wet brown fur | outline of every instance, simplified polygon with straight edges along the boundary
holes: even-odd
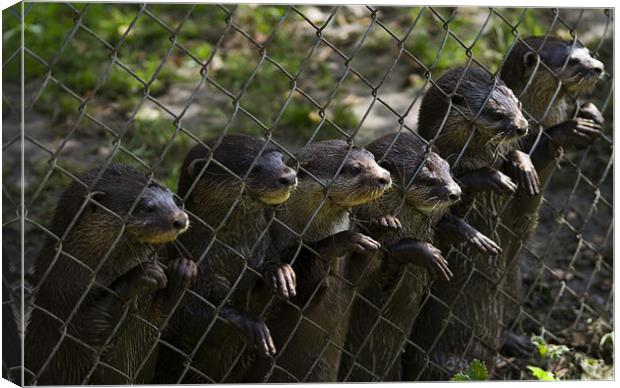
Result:
[[[425,306],[416,324],[417,328],[412,335],[412,341],[429,353],[431,363],[427,363],[425,355],[413,347],[409,347],[405,365],[405,380],[434,380],[445,379],[457,371],[474,358],[484,361],[492,371],[494,354],[499,346],[501,324],[497,318],[502,316],[502,304],[497,301],[500,296],[500,284],[506,272],[506,264],[497,258],[483,254],[470,247],[464,247],[464,257],[454,252],[447,257],[455,277],[448,283],[440,280],[431,288],[432,295],[443,302],[431,299]],[[466,118],[453,109],[449,109],[449,99],[433,87],[425,94],[419,116],[419,133],[429,141],[436,137],[440,155],[450,162],[456,177],[480,167],[493,167],[501,171],[506,154],[517,147],[519,137],[502,129],[506,127],[524,127],[527,123],[521,113],[517,99],[503,82],[493,78],[481,68],[469,67],[460,86],[456,86],[463,72],[463,67],[450,70],[437,81],[438,87],[449,94],[455,91],[466,103],[457,100],[458,108],[465,106]],[[478,193],[461,207],[461,216],[468,206],[472,206],[466,219],[473,227],[503,246],[496,219],[490,211],[500,209],[506,200],[492,192]],[[456,156],[463,149],[472,130],[476,131],[461,160],[456,163]],[[452,242],[440,239],[438,246],[442,252],[447,253]],[[449,312],[444,304],[448,305],[453,315],[465,324],[451,318],[447,327],[443,328]],[[491,91],[491,97],[479,117],[472,120]],[[447,111],[448,117],[441,130],[440,125]],[[470,341],[473,334],[476,338]]]
[[[123,319],[99,304],[99,298],[106,294],[102,286],[108,287],[132,268],[154,259],[155,247],[144,240],[157,239],[168,231],[153,224],[144,225],[140,217],[130,216],[126,222],[121,221],[149,181],[146,175],[126,165],[109,165],[97,183],[93,183],[100,170],[94,168],[80,179],[86,185],[94,184],[91,193],[110,210],[103,209],[91,202],[80,210],[89,193],[85,185],[75,182],[63,194],[56,209],[50,230],[61,242],[49,236],[36,262],[34,282],[37,286],[33,310],[26,337],[26,367],[34,375],[44,368],[37,380],[29,383],[44,384],[82,384],[95,363],[95,353],[101,352],[100,361],[118,369],[124,376],[100,364],[86,382],[93,384],[122,384],[143,382],[149,378],[140,374],[153,371],[146,366],[139,368],[158,338],[156,329],[140,320],[145,320],[156,326],[162,322],[162,313],[154,303],[155,291],[146,290],[140,293],[135,303],[137,310],[128,310],[130,306],[123,307],[127,315]],[[58,320],[66,322],[84,293],[86,296],[67,327],[67,332],[71,337],[66,337],[52,357],[53,349],[60,340],[63,327]],[[111,327],[120,323],[119,330],[105,347]],[[94,278],[96,282],[92,290],[88,291],[95,270]],[[74,338],[86,343],[91,349],[79,344]],[[172,195],[168,192],[169,200],[172,205]],[[100,198],[99,192],[104,192],[104,198]],[[49,356],[52,360],[44,367]],[[155,190],[165,190],[156,186]],[[110,250],[115,240],[117,244]]]
[[[337,140],[314,142],[296,155],[300,168],[300,179],[298,188],[277,215],[282,222],[300,235],[301,239],[281,227],[275,229],[275,240],[280,251],[289,252],[288,260],[294,259],[293,267],[297,275],[297,308],[284,306],[268,323],[280,354],[275,357],[279,368],[268,362],[258,363],[246,378],[246,382],[293,382],[297,381],[318,382],[335,382],[347,327],[349,313],[346,309],[350,301],[352,290],[342,279],[348,257],[318,257],[303,251],[298,255],[294,254],[302,241],[306,244],[319,241],[351,228],[349,208],[373,200],[382,194],[386,187],[378,187],[376,182],[377,176],[386,176],[387,172],[378,166],[370,153],[362,148]],[[358,163],[363,168],[359,176],[352,178],[345,171],[351,163]],[[336,175],[346,157],[345,167]],[[300,315],[299,308],[303,308],[303,319]]]
[[[352,355],[357,365],[353,366],[351,357],[343,356],[339,376],[340,381],[396,381],[401,379],[401,352],[412,329],[412,324],[419,312],[422,300],[429,286],[430,276],[427,270],[413,265],[391,261],[388,252],[382,251],[370,256],[355,255],[349,265],[356,273],[349,271],[348,275],[362,298],[356,298],[345,348]],[[435,188],[450,189],[457,186],[450,174],[449,165],[436,154],[427,150],[427,144],[416,135],[408,133],[396,133],[383,136],[369,144],[367,148],[392,175],[393,185],[379,199],[361,207],[355,214],[363,231],[370,227],[370,235],[386,247],[405,238],[410,238],[431,244],[434,239],[434,228],[438,221],[447,210],[451,202],[437,196]],[[397,216],[402,224],[402,229],[386,232],[369,226],[371,220],[384,215]],[[424,180],[432,177],[436,179],[431,185]],[[391,322],[379,321],[380,317]]]
[[[576,110],[576,99],[592,91],[599,79],[595,74],[579,73],[577,66],[568,60],[572,49],[584,49],[583,43],[576,41],[568,41],[553,37],[529,37],[516,43],[506,60],[501,72],[502,79],[514,92],[522,103],[524,111],[531,115],[530,124],[531,132],[520,147],[528,153],[541,131],[573,118]],[[502,217],[502,221],[511,232],[504,235],[503,253],[509,266],[509,278],[506,284],[506,291],[511,297],[506,300],[508,315],[506,322],[513,320],[518,313],[514,300],[521,300],[521,278],[518,257],[524,243],[532,237],[538,225],[539,210],[542,202],[542,194],[531,196],[518,192]],[[555,162],[546,167],[537,169],[539,180],[544,186],[555,166]],[[563,150],[552,147],[548,150],[539,144],[539,152],[549,152],[555,160],[560,160]],[[526,61],[528,54],[531,59]]]
[[[182,307],[173,318],[165,337],[173,345],[189,355],[199,347],[192,359],[192,366],[201,372],[185,371],[185,367],[175,350],[164,347],[158,365],[157,382],[169,384],[179,383],[238,382],[247,366],[255,356],[253,344],[247,344],[238,329],[218,318],[202,343],[198,342],[214,320],[214,307],[227,305],[253,313],[251,301],[264,264],[274,258],[270,249],[270,238],[267,232],[273,213],[267,202],[279,196],[281,201],[286,199],[295,186],[280,188],[271,186],[271,180],[261,179],[262,175],[249,170],[263,157],[277,151],[275,147],[261,139],[244,135],[230,134],[223,137],[206,141],[206,146],[199,144],[189,151],[181,168],[178,190],[179,195],[184,198],[192,225],[189,231],[178,240],[199,264],[200,278],[193,282],[191,289],[210,303],[193,296],[187,296]],[[195,160],[201,162],[194,166],[193,175],[187,171]],[[279,171],[265,171],[264,174],[277,174]]]

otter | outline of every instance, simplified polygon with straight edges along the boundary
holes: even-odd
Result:
[[[508,56],[500,72],[501,78],[516,94],[530,118],[531,134],[521,142],[521,149],[530,154],[542,186],[547,182],[564,151],[582,147],[591,143],[601,134],[604,118],[594,103],[579,104],[578,99],[592,90],[604,74],[604,64],[592,57],[588,49],[578,40],[569,41],[553,37],[529,37],[517,42]],[[504,254],[509,265],[509,278],[506,291],[510,296],[505,303],[509,306],[507,321],[513,321],[518,314],[515,302],[521,299],[521,281],[518,257],[521,247],[533,235],[538,223],[539,208],[542,202],[542,193],[533,196],[517,193],[502,221],[512,233],[506,233]],[[509,334],[505,339],[504,352],[519,355],[530,353],[531,345]]]
[[[438,147],[440,155],[450,162],[454,175],[464,191],[464,200],[453,212],[466,217],[473,227],[494,240],[499,246],[503,245],[496,218],[491,209],[501,209],[505,201],[503,195],[529,189],[517,186],[505,172],[517,175],[510,167],[517,160],[533,183],[537,179],[528,156],[518,150],[518,140],[527,134],[528,124],[520,109],[521,105],[513,93],[504,83],[480,68],[472,66],[465,68],[454,68],[445,73],[424,95],[419,114],[419,133]],[[482,254],[465,247],[463,251],[466,257],[458,257],[455,251],[447,255],[454,276],[449,284],[438,280],[431,288],[431,295],[419,316],[411,340],[417,346],[408,346],[404,361],[404,375],[406,380],[429,379],[444,379],[446,372],[455,373],[469,360],[477,358],[485,362],[491,368],[500,337],[502,304],[498,302],[500,295],[500,284],[504,279],[506,268],[501,256]],[[447,252],[451,242],[440,237],[436,243],[442,252]],[[450,312],[455,318],[448,321]]]
[[[436,228],[442,233],[449,233],[455,243],[465,241],[472,244],[482,251],[497,254],[501,249],[492,241],[465,222],[450,215],[446,210],[460,199],[461,190],[451,176],[448,163],[432,150],[420,136],[412,133],[394,133],[383,136],[365,147],[374,154],[380,165],[390,171],[394,184],[381,198],[360,208],[355,214],[358,227],[368,229],[368,235],[380,242],[385,249],[375,255],[357,256],[352,260],[348,274],[360,295],[356,298],[345,348],[347,356],[343,356],[339,372],[339,381],[368,381],[374,379],[396,381],[401,379],[400,355],[421,305],[421,301],[427,291],[431,275],[439,275],[446,280],[450,280],[452,274],[439,250],[432,245]]]
[[[193,227],[178,240],[178,244],[197,261],[202,274],[190,287],[191,291],[173,317],[164,336],[166,345],[162,346],[155,382],[168,384],[179,383],[234,382],[243,369],[256,355],[267,356],[276,352],[269,329],[262,318],[252,309],[251,300],[260,296],[259,284],[263,284],[262,278],[270,290],[285,298],[295,296],[295,275],[290,266],[281,262],[271,248],[270,236],[267,232],[273,216],[273,206],[285,202],[297,185],[296,171],[284,164],[283,155],[272,143],[260,138],[238,134],[228,134],[218,138],[209,139],[191,148],[182,164],[177,193],[184,199]]]
[[[69,186],[60,198],[49,230],[50,234],[36,260],[34,272],[35,295],[25,339],[25,365],[30,384],[59,385],[100,384],[110,385],[148,382],[153,371],[151,363],[159,337],[157,328],[167,317],[196,273],[195,264],[183,257],[169,262],[166,269],[156,259],[158,246],[173,241],[188,228],[188,216],[174,202],[172,193],[144,173],[128,165],[113,164],[91,170]]]
[[[349,271],[349,275],[359,294],[354,300],[348,333],[339,373],[339,381],[399,380],[398,365],[397,359],[408,336],[429,282],[431,274],[438,273],[448,280],[452,274],[439,250],[432,245],[434,228],[448,207],[460,199],[461,190],[450,175],[448,163],[433,152],[426,152],[426,143],[417,136],[409,133],[392,133],[377,139],[366,146],[380,164],[390,172],[394,183],[378,200],[362,206],[354,214],[359,227],[367,226],[368,235],[380,242],[384,249],[374,254],[352,258],[348,264],[356,273]]]
[[[293,193],[286,206],[276,213],[280,223],[274,226],[273,233],[279,252],[292,264],[297,276],[297,296],[291,301],[295,304],[281,306],[269,322],[276,346],[281,350],[273,360],[258,360],[246,375],[245,382],[336,382],[339,363],[348,325],[349,305],[353,290],[350,284],[344,278],[346,266],[352,252],[371,252],[379,249],[380,244],[368,236],[352,230],[350,209],[376,199],[392,184],[389,172],[378,165],[369,151],[341,140],[328,140],[312,143],[296,154],[300,179],[298,190]]]

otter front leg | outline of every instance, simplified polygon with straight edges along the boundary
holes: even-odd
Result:
[[[118,324],[127,306],[134,302],[137,295],[144,290],[156,290],[166,287],[167,279],[161,266],[154,262],[146,262],[138,265],[125,274],[118,278],[108,287],[113,293],[103,291],[92,299],[82,317],[80,331],[86,341],[96,346],[100,346],[104,344]]]
[[[183,294],[191,282],[198,274],[198,267],[194,261],[186,258],[178,258],[169,263],[166,270],[166,274],[168,281],[167,286],[163,289],[158,291],[155,298],[155,304],[159,309],[163,315],[167,316],[182,297]]]
[[[264,322],[259,318],[248,313],[230,306],[224,306],[220,312],[220,316],[237,328],[245,335],[248,346],[256,348],[260,355],[265,356],[275,355],[276,349],[268,328]]]
[[[437,248],[431,244],[412,239],[403,239],[388,248],[390,258],[398,260],[406,263],[410,263],[427,269],[432,274],[440,273],[447,282],[452,278],[453,274],[449,268],[448,263]]]
[[[513,150],[508,156],[508,161],[509,168],[512,173],[513,177],[517,182],[520,189],[524,190],[527,194],[532,196],[540,194],[540,183],[537,171],[529,155],[519,150]]]
[[[513,194],[516,190],[517,186],[510,178],[498,170],[488,167],[483,167],[464,174],[460,176],[457,180],[463,191],[470,194],[492,190],[498,194]]]
[[[502,251],[501,247],[492,240],[467,223],[463,218],[456,217],[450,214],[446,214],[438,223],[436,227],[439,231],[450,233],[451,236],[456,239],[467,242],[477,248],[480,252],[496,256]]]

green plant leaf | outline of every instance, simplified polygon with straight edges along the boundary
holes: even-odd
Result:
[[[468,370],[468,374],[471,380],[478,381],[483,381],[488,379],[488,371],[485,364],[478,359],[474,359],[470,365]]]
[[[466,375],[460,372],[452,376],[450,380],[453,381],[471,381],[471,379]]]
[[[601,348],[603,348],[607,342],[610,342],[612,347],[613,347],[614,343],[614,331],[612,331],[608,333],[604,335],[603,335],[600,341],[599,346]]]
[[[537,367],[529,365],[528,364],[527,368],[532,374],[536,379],[543,381],[558,381],[553,373],[554,372],[545,371],[544,369]]]
[[[537,348],[538,352],[541,357],[547,357],[548,351],[549,353],[549,348],[545,341],[543,337],[539,336],[532,336],[531,341]]]
[[[464,373],[460,372],[451,377],[451,381],[483,381],[488,380],[488,370],[486,367],[485,363],[477,359],[473,359],[471,363],[468,368]]]

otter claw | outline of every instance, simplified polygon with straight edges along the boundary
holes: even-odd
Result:
[[[268,269],[267,270],[264,276],[271,281],[270,286],[276,293],[285,298],[294,297],[296,294],[296,276],[294,271],[289,264],[277,264]]]
[[[390,215],[382,215],[384,216],[380,216],[373,220],[373,222],[387,229],[398,230],[402,228],[402,225],[400,221],[397,217]]]
[[[163,269],[158,263],[152,262],[148,262],[140,264],[132,269],[130,275],[133,279],[145,288],[162,289],[166,287],[168,281]]]
[[[276,354],[276,349],[271,336],[268,328],[263,322],[259,320],[259,321],[250,322],[248,326],[248,330],[246,333],[248,344],[253,344],[256,348],[261,356],[267,357],[272,356]]]
[[[378,250],[381,246],[381,244],[370,237],[361,233],[349,231],[339,232],[339,244],[341,244],[344,249],[344,253],[352,250],[359,253],[363,253],[369,251]]]
[[[390,254],[393,258],[425,268],[433,275],[440,274],[447,281],[451,280],[453,274],[449,268],[447,260],[442,256],[441,251],[431,244],[416,240],[410,239],[403,239],[389,247]]]
[[[487,253],[496,257],[502,250],[495,242],[480,232],[476,231],[473,237],[470,238],[469,242],[482,252]]]
[[[184,289],[190,284],[191,280],[197,276],[198,270],[196,263],[192,260],[184,258],[180,258],[172,261],[168,264],[167,273],[169,288]]]
[[[373,239],[367,236],[362,234],[358,234],[358,236],[356,236],[352,239],[353,249],[360,253],[371,250],[378,250],[381,246],[381,244]]]
[[[540,184],[537,172],[531,160],[529,154],[516,150],[510,154],[510,159],[512,170],[518,183],[518,187],[525,191],[529,195],[533,196],[540,194]]]
[[[578,148],[586,146],[590,144],[598,137],[602,134],[602,126],[593,120],[579,117],[578,118],[565,121],[547,130],[552,142],[557,146],[564,147],[576,147]]]
[[[464,190],[471,193],[482,192],[490,190],[495,192],[500,195],[505,194],[512,194],[516,191],[517,187],[515,183],[508,176],[497,170],[489,167],[483,167],[469,172],[460,177],[460,184]]]
[[[502,173],[500,173],[501,175],[497,181],[496,183],[495,190],[498,194],[511,194],[515,193],[517,189],[517,185],[508,177]]]

